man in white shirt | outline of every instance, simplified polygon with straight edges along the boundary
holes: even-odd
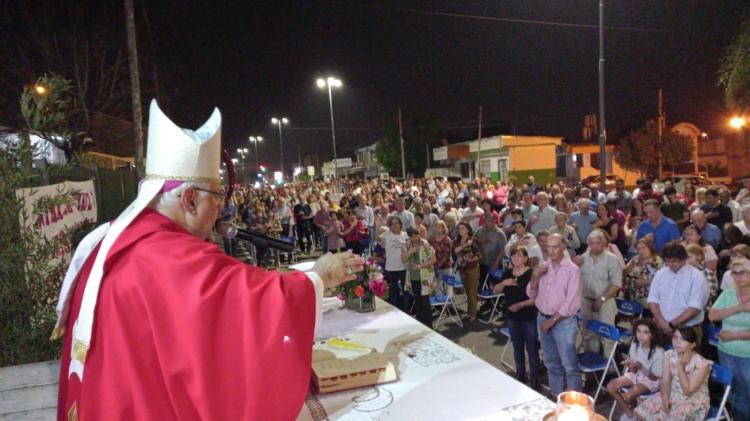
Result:
[[[680,326],[699,327],[704,318],[704,310],[709,294],[709,287],[702,272],[691,265],[687,263],[687,252],[683,246],[677,242],[670,242],[663,247],[662,252],[666,266],[658,271],[655,275],[651,285],[647,301],[658,327],[667,337],[671,337],[676,327]]]
[[[402,229],[404,231],[415,224],[413,213],[405,209],[405,199],[402,197],[397,197],[394,202],[396,210],[388,216],[394,216],[400,219],[402,224]]]
[[[469,223],[474,233],[478,230],[480,226],[480,216],[484,215],[484,210],[477,206],[477,201],[474,197],[468,198],[468,206],[461,213],[461,221]]]

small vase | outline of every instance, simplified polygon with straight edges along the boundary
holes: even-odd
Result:
[[[345,304],[346,308],[354,311],[362,313],[371,312],[375,310],[375,306],[374,293],[368,289],[362,297],[357,297],[347,298]]]

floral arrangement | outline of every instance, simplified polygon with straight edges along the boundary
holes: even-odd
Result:
[[[383,276],[382,267],[375,263],[372,257],[367,257],[365,260],[364,269],[359,274],[357,279],[346,283],[339,286],[337,297],[343,301],[356,299],[374,295],[383,299],[388,299],[388,285]]]

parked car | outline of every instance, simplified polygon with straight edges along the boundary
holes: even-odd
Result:
[[[605,184],[606,190],[608,191],[614,188],[617,181],[624,181],[623,179],[614,175],[610,174],[611,175],[606,175]],[[593,184],[599,185],[600,181],[600,175],[593,175],[585,178],[579,182],[580,186],[589,186]]]
[[[653,188],[655,192],[663,193],[667,183],[670,181],[678,193],[683,193],[685,184],[688,182],[696,188],[701,187],[708,187],[716,184],[708,178],[701,175],[685,174],[683,175],[671,175],[663,178],[653,183]]]

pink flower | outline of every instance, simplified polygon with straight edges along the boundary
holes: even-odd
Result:
[[[345,301],[345,295],[342,293],[340,293],[336,296],[339,300],[344,301]]]
[[[370,280],[369,285],[370,290],[372,290],[375,295],[379,297],[383,297],[386,292],[387,285],[385,283],[382,278],[378,278],[380,279],[374,279]]]

